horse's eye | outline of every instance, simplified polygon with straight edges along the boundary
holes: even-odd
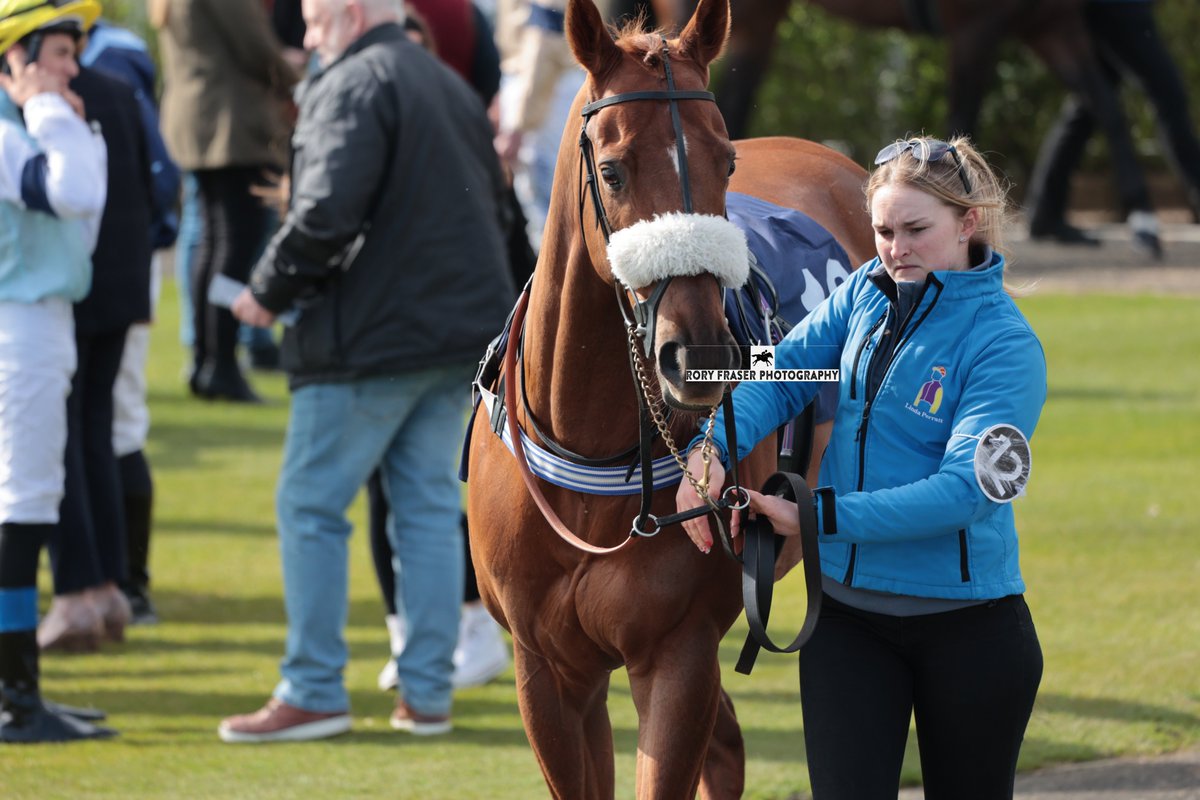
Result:
[[[728,173],[728,177],[731,177],[735,173],[736,169],[736,159],[731,158],[729,162]]]
[[[600,168],[601,177],[608,187],[615,189],[620,189],[623,183],[620,173],[615,167],[609,164],[603,164]]]

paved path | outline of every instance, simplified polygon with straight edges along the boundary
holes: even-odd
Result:
[[[1015,796],[1018,800],[1200,800],[1200,750],[1190,750],[1162,756],[1114,759],[1053,767],[1018,775]],[[900,793],[899,800],[924,800],[921,789],[906,789]]]
[[[1106,224],[1086,226],[1101,238],[1100,247],[1064,246],[1029,241],[1019,229],[1009,232],[1006,237],[1011,256],[1009,279],[1012,284],[1032,283],[1044,291],[1088,292],[1140,292],[1200,296],[1200,225],[1175,223],[1163,226],[1164,259],[1155,261],[1132,247],[1128,230],[1124,225]]]

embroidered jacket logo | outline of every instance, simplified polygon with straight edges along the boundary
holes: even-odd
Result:
[[[932,415],[937,413],[943,400],[943,390],[942,379],[948,374],[944,366],[934,366],[931,372],[931,378],[922,385],[913,404],[917,410],[924,410]]]

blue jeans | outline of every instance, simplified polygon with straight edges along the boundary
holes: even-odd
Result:
[[[192,347],[194,340],[194,319],[192,307],[191,286],[192,265],[203,233],[197,183],[193,173],[183,173],[180,223],[174,251],[175,282],[179,300],[180,327],[179,332],[181,344],[188,348]]]
[[[389,516],[388,533],[393,550],[398,612],[406,617],[407,644],[397,660],[401,697],[416,712],[434,715],[449,714],[452,698],[451,675],[463,591],[462,540],[459,531],[460,491],[456,473],[467,408],[472,364],[459,364],[409,374],[361,380],[353,383],[308,385],[294,391],[277,496],[277,511],[288,627],[286,651],[274,696],[290,705],[316,712],[341,712],[350,707],[342,676],[348,653],[343,633],[348,611],[348,539],[352,529],[345,512],[373,469],[381,468],[394,513]]]

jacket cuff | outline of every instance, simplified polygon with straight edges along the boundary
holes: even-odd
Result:
[[[820,487],[815,490],[813,495],[818,525],[818,534],[823,535],[837,535],[836,500],[836,495],[832,487]]]

